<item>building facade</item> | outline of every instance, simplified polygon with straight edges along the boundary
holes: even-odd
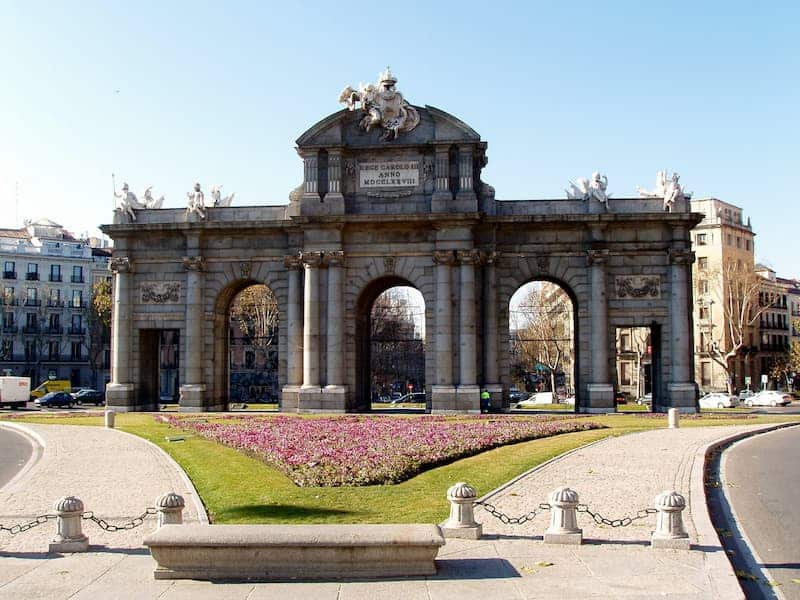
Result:
[[[180,410],[224,410],[230,403],[229,316],[231,300],[246,286],[264,283],[275,293],[279,309],[278,369],[281,411],[357,412],[369,410],[371,387],[370,309],[380,294],[395,286],[414,286],[423,296],[425,308],[425,395],[430,412],[479,412],[481,388],[488,389],[494,402],[505,402],[510,383],[509,302],[516,290],[530,281],[552,281],[564,288],[573,304],[576,410],[583,412],[614,411],[614,339],[616,327],[649,326],[653,351],[653,408],[695,411],[697,394],[692,365],[692,304],[690,231],[699,220],[683,199],[666,209],[663,198],[621,198],[590,195],[583,199],[501,201],[481,178],[488,144],[462,120],[431,106],[409,106],[395,90],[393,77],[380,81],[381,95],[349,96],[350,108],[334,113],[309,129],[296,142],[303,165],[303,183],[290,194],[288,206],[205,206],[200,185],[195,186],[187,208],[119,210],[103,231],[114,239],[114,313],[112,327],[112,380],[107,389],[108,404],[120,410],[151,410],[158,402],[158,340],[166,330],[174,333],[179,345]]]
[[[75,386],[98,386],[101,390],[109,377],[110,356],[108,340],[91,340],[89,328],[89,303],[92,299],[92,283],[110,277],[108,270],[110,251],[91,247],[88,241],[76,239],[60,225],[44,218],[19,229],[0,229],[0,261],[2,265],[2,337],[0,341],[0,371],[5,374],[32,377],[32,387],[49,378],[68,379]]]

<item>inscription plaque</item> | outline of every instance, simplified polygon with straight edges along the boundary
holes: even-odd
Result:
[[[407,187],[416,187],[419,183],[420,162],[416,160],[400,161],[378,161],[359,163],[359,187],[366,188]]]

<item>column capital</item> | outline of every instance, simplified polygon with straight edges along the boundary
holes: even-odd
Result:
[[[308,252],[300,252],[300,259],[305,267],[318,267],[321,265],[323,253],[320,251],[312,251]]]
[[[185,270],[190,271],[204,271],[206,268],[206,263],[204,257],[200,256],[183,256],[182,259],[182,263]]]
[[[116,274],[123,273],[127,273],[133,271],[133,264],[129,257],[125,256],[111,258],[109,262],[109,270]]]
[[[343,251],[327,251],[323,253],[322,260],[322,265],[327,267],[344,266],[345,262],[345,256]]]
[[[605,249],[595,250],[587,250],[587,265],[600,264],[604,264],[608,261],[609,257],[609,250]]]
[[[284,265],[287,269],[292,270],[300,270],[302,267],[302,263],[301,259],[299,255],[288,255],[284,257]]]
[[[456,259],[455,254],[453,250],[437,250],[433,252],[433,260],[435,264],[450,265],[454,264]]]
[[[668,259],[671,264],[678,264],[689,265],[695,262],[695,253],[690,250],[669,248],[668,253]]]
[[[482,263],[484,259],[484,253],[477,249],[473,249],[469,250],[457,250],[456,255],[458,262],[463,265],[476,265]]]
[[[483,259],[484,257],[483,263],[487,265],[491,265],[496,264],[500,257],[501,253],[492,249],[491,251],[483,251]]]

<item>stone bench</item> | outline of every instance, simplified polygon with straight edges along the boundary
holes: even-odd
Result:
[[[257,580],[368,578],[418,576],[433,575],[436,571],[434,559],[445,542],[439,526],[426,524],[352,525],[164,525],[144,539],[158,565],[154,572],[155,579]]]

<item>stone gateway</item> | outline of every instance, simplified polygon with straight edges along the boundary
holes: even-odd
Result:
[[[117,411],[154,410],[159,402],[159,339],[176,339],[174,358],[182,411],[226,410],[230,402],[229,316],[232,299],[253,283],[267,285],[277,300],[279,319],[277,367],[280,410],[287,412],[356,412],[370,410],[370,308],[381,292],[398,285],[413,286],[425,299],[425,397],[429,412],[479,412],[482,388],[499,404],[510,389],[509,299],[521,285],[536,280],[555,282],[565,289],[573,302],[575,351],[574,380],[577,412],[614,412],[615,331],[621,326],[651,328],[653,409],[696,410],[692,355],[690,230],[699,220],[681,195],[666,210],[663,197],[588,197],[546,200],[496,200],[493,187],[481,180],[488,144],[464,122],[434,106],[409,106],[394,88],[396,80],[387,69],[376,87],[344,95],[348,107],[323,119],[300,136],[296,145],[304,167],[302,184],[290,193],[288,206],[205,206],[202,212],[180,208],[138,208],[116,212],[114,223],[102,227],[114,240],[112,381],[107,388],[107,405]]]

